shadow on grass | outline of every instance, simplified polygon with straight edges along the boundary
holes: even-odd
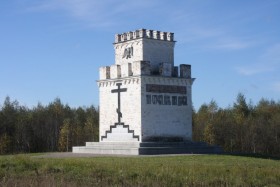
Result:
[[[269,155],[254,153],[224,153],[221,155],[225,155],[238,156],[246,157],[255,158],[269,159],[273,160],[280,160],[280,156],[273,155]]]

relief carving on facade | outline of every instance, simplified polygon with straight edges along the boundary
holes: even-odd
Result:
[[[133,47],[127,47],[129,48],[125,48],[122,58],[126,58],[127,59],[132,57],[133,55]]]

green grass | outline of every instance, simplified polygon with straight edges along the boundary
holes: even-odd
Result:
[[[16,155],[12,156],[0,156],[0,186],[169,186],[265,186],[280,186],[280,161],[276,160],[238,156],[212,155],[172,156],[148,157],[104,157],[82,158],[37,158],[32,155]]]

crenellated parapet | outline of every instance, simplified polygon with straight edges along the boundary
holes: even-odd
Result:
[[[191,79],[191,65],[185,64],[180,64],[178,68],[178,66],[173,66],[169,63],[163,63],[165,62],[160,63],[157,70],[154,70],[151,66],[150,62],[148,61],[134,61],[136,62],[118,65],[116,64],[110,66],[100,67],[100,80],[124,78],[132,76],[139,76],[141,75],[157,77],[176,77],[188,79]]]
[[[144,29],[140,29],[138,30],[126,32],[122,34],[116,34],[115,37],[115,44],[118,43],[126,42],[132,40],[143,38],[145,38],[157,40],[167,41],[174,42],[174,33],[170,32],[165,32],[153,30]]]

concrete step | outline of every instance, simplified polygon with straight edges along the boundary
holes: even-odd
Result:
[[[90,148],[103,149],[127,149],[134,148],[138,149],[140,147],[140,143],[138,142],[99,142],[101,143],[97,142],[86,142],[86,147]]]
[[[196,147],[191,148],[185,147],[187,148],[175,148],[169,147],[167,148],[139,148],[139,154],[142,155],[146,155],[163,154],[221,154],[222,152],[222,150],[218,150],[220,149],[206,147],[202,148],[194,148]]]
[[[77,147],[73,147],[73,153],[81,153],[104,154],[113,154],[136,155],[143,155],[164,154],[190,154],[188,153],[195,154],[219,154],[223,152],[221,148],[217,146],[210,146],[203,142],[86,142],[86,146]]]
[[[86,142],[86,146],[95,147],[133,147],[137,148],[142,147],[174,147],[183,148],[190,147],[188,148],[195,147],[201,147],[201,148],[205,147],[209,147],[207,144],[198,142],[199,143],[194,143],[176,142],[146,142],[142,143],[136,142]]]
[[[209,146],[204,142],[192,142],[188,141],[190,142],[144,142],[140,143],[140,147],[191,147],[193,146],[197,147],[201,146],[199,147]]]
[[[137,148],[131,148],[127,149],[121,148],[117,148],[113,149],[109,148],[104,148],[88,147],[85,146],[81,147],[73,147],[72,153],[84,153],[108,155],[139,155],[139,149]]]

